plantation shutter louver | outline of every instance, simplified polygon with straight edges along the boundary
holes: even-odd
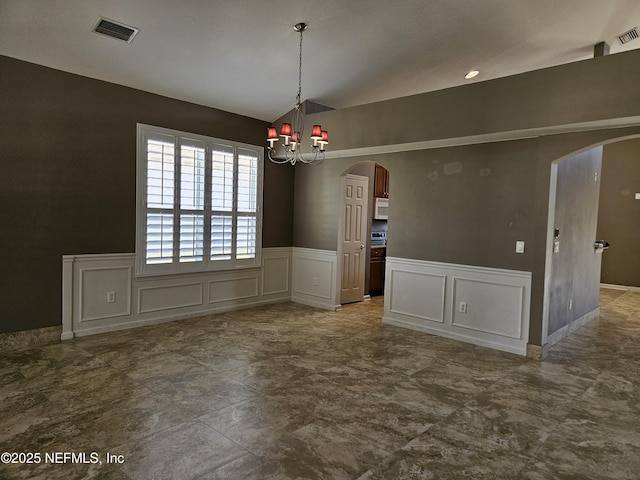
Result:
[[[197,262],[203,260],[204,248],[205,188],[205,150],[204,143],[182,140],[181,145],[180,168],[180,215],[179,256],[180,262]]]
[[[238,258],[253,258],[255,254],[256,220],[257,210],[257,191],[258,159],[254,152],[239,149],[238,162],[237,203],[238,208],[237,223],[236,254]]]
[[[146,201],[147,205],[146,220],[146,240],[145,244],[146,260],[147,264],[171,263],[173,259],[173,218],[175,167],[175,145],[174,138],[170,136],[158,136],[154,138],[149,138],[147,142],[147,168],[146,187],[147,195]]]

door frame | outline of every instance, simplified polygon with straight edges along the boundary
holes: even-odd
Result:
[[[366,180],[368,190],[369,178],[365,176],[350,173],[346,173],[340,176],[339,183],[339,209],[340,213],[339,216],[337,254],[336,281],[336,304],[342,305],[341,298],[343,271],[343,253],[342,240],[344,236],[344,229],[345,219],[344,215],[345,209],[344,195],[342,194],[346,181],[349,177],[360,180]],[[363,300],[367,299],[369,294],[365,294],[366,276],[366,263],[368,259],[367,249],[369,245],[367,238],[370,234],[370,230],[367,222],[366,226],[365,237],[365,272],[363,276]],[[369,191],[365,198],[365,215],[368,216],[370,198]]]

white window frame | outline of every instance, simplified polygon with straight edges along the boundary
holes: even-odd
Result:
[[[136,233],[136,276],[144,276],[241,269],[261,266],[263,160],[265,155],[263,147],[143,124],[137,124]],[[181,213],[185,214],[180,204],[180,153],[181,145],[197,143],[205,147],[205,185],[204,204],[202,208],[195,210],[205,218],[209,215],[209,219],[218,212],[212,208],[211,191],[212,151],[220,152],[220,147],[233,154],[233,198],[231,210],[224,213],[232,218],[232,250],[228,258],[211,260],[210,256],[211,250],[211,220],[204,220],[204,244],[202,260],[180,262],[178,251],[180,247],[179,233],[174,233],[173,252],[168,263],[147,263],[147,213],[158,213],[158,208],[147,207],[147,140],[156,137],[173,138],[174,150],[174,170],[173,187],[174,195],[172,207],[166,211],[172,215],[173,232],[179,231]],[[257,157],[256,193],[255,202],[255,251],[253,257],[245,258],[237,258],[237,249],[238,219],[248,216],[253,217],[253,213],[242,212],[238,207],[238,163],[241,151]]]

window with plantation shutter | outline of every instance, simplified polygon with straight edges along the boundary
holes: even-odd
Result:
[[[136,267],[137,275],[150,275],[226,269],[259,265],[260,239],[260,210],[263,148],[146,125],[138,125],[138,189]]]

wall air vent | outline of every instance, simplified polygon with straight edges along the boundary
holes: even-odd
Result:
[[[638,38],[639,38],[639,34],[637,28],[639,27],[636,27],[631,30],[622,34],[617,37],[619,41],[621,44],[625,44],[629,42]]]
[[[103,18],[100,19],[92,31],[129,43],[130,43],[139,31],[140,30],[121,23]]]

